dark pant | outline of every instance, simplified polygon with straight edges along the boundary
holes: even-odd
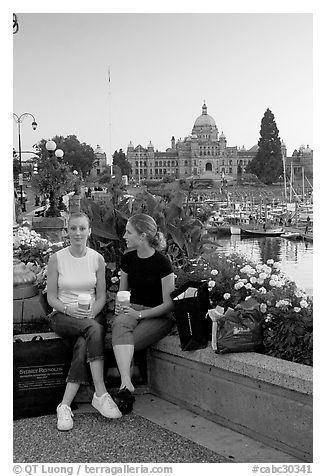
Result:
[[[97,316],[93,319],[79,319],[57,312],[50,317],[50,320],[52,329],[55,333],[64,338],[70,338],[74,339],[73,355],[71,364],[66,381],[74,383],[86,384],[90,384],[90,375],[88,363],[92,361],[104,359],[104,344],[105,330],[101,322],[100,316]]]

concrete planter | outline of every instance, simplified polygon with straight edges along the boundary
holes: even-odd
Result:
[[[45,238],[53,242],[62,241],[63,232],[65,225],[65,221],[63,217],[34,217],[32,221],[32,227],[36,232],[40,234],[42,238]]]
[[[240,432],[266,444],[308,462],[312,462],[313,382],[312,367],[310,367],[255,353],[246,353],[218,355],[210,348],[189,352],[181,351],[178,336],[168,336],[151,348],[148,360],[148,380],[151,391],[161,397],[236,431]]]

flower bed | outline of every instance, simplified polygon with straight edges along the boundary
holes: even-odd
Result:
[[[207,257],[190,260],[186,267],[176,269],[176,285],[180,286],[189,279],[206,279],[208,283],[212,308],[217,305],[222,306],[225,310],[229,307],[233,308],[239,303],[251,297],[255,298],[260,304],[260,309],[264,317],[263,326],[264,353],[279,358],[312,366],[313,356],[313,344],[312,340],[313,332],[313,301],[311,297],[307,296],[304,290],[286,277],[280,270],[280,264],[271,259],[264,264],[257,264],[249,263],[244,257],[234,254],[227,257],[215,253]]]
[[[30,227],[25,225],[26,226],[19,227],[13,245],[13,257],[18,260],[24,263],[28,269],[34,272],[36,276],[36,282],[40,290],[44,290],[46,286],[46,280],[47,266],[50,255],[68,244],[64,242],[53,243],[41,237],[35,230],[31,230]]]

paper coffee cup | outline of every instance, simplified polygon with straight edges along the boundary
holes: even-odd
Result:
[[[89,310],[91,301],[91,296],[92,295],[84,293],[86,294],[79,294],[78,297],[78,305],[79,309],[85,310]]]
[[[117,301],[122,304],[129,305],[130,303],[130,292],[128,291],[118,291],[117,296]]]

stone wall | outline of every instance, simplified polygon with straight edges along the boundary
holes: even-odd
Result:
[[[255,353],[215,354],[210,347],[192,352],[181,351],[178,336],[168,336],[151,348],[148,360],[148,380],[150,390],[157,395],[238,432],[245,434],[272,447],[279,449],[305,461],[312,461],[312,425],[313,421],[312,402],[312,368],[310,367]]]

